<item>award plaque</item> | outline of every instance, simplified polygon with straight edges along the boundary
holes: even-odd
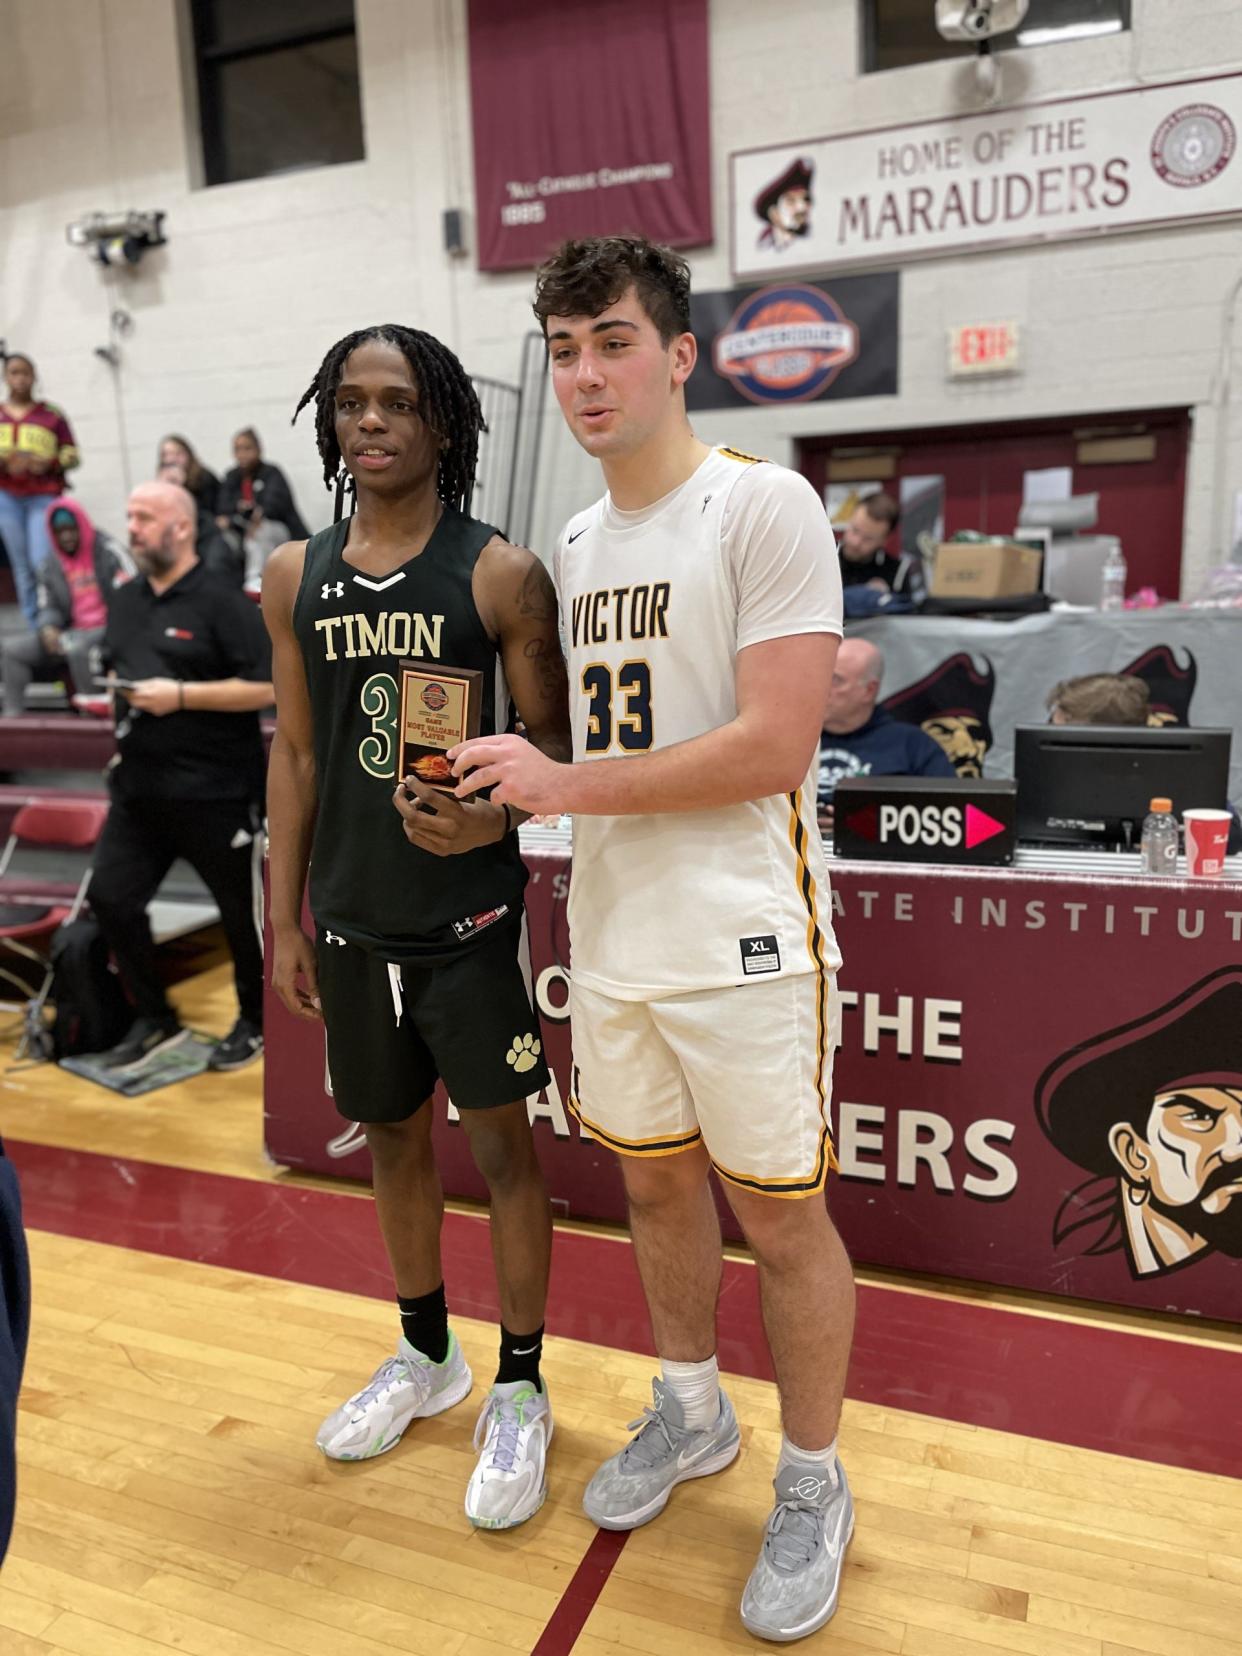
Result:
[[[448,750],[480,733],[483,672],[418,661],[401,661],[396,781],[412,776],[431,787],[452,793],[457,784],[446,755]]]

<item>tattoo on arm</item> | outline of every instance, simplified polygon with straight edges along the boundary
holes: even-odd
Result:
[[[551,621],[556,613],[555,589],[549,573],[539,559],[532,555],[532,562],[523,580],[518,596],[518,612],[521,616],[543,621]]]
[[[551,703],[564,703],[567,692],[567,679],[564,661],[559,648],[544,638],[532,638],[524,647],[524,655],[531,663],[538,677],[540,692],[544,701]]]

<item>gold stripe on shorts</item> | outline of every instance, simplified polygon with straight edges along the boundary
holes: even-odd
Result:
[[[572,1115],[606,1146],[622,1154],[654,1157],[675,1154],[701,1141],[701,1130],[697,1128],[689,1135],[679,1136],[660,1135],[648,1139],[632,1140],[615,1135],[592,1121],[583,1113],[574,1090],[566,1097],[566,1105]]]
[[[824,1082],[824,1074],[828,1057],[828,974],[823,933],[819,925],[816,902],[817,892],[814,877],[806,857],[807,831],[800,812],[800,793],[792,792],[789,796],[791,817],[790,838],[795,857],[798,888],[808,915],[807,946],[817,975],[817,1047],[816,1084],[823,1123],[819,1160],[823,1159],[826,1148],[826,1170],[840,1171],[829,1133],[827,1113],[828,1103]]]

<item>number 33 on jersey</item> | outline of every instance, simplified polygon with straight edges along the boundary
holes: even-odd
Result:
[[[679,490],[641,511],[621,512],[607,496],[569,522],[556,552],[554,572],[566,636],[575,759],[619,757],[677,744],[730,722],[737,714],[734,684],[737,650],[759,638],[791,630],[787,617],[789,576],[798,584],[801,571],[788,565],[788,547],[771,544],[771,529],[787,533],[791,485],[798,508],[818,515],[820,535],[831,545],[821,506],[805,481],[782,469],[727,449],[717,449]],[[808,631],[824,626],[820,602],[808,603]]]
[[[681,487],[640,511],[621,511],[608,495],[567,524],[553,566],[566,639],[575,761],[623,760],[692,740],[737,719],[736,657],[751,645],[799,634],[841,632],[841,593],[836,554],[822,504],[804,477],[727,449],[715,449]],[[838,961],[828,918],[826,869],[815,823],[813,791],[806,782],[796,794],[692,812],[576,818],[570,905],[574,981],[607,996],[630,998],[690,992],[749,981],[743,946],[748,938],[772,937],[775,972],[831,971]],[[808,948],[808,925],[821,942]]]

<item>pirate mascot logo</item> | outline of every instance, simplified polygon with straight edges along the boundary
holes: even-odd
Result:
[[[759,193],[754,202],[754,211],[764,226],[759,235],[757,244],[760,249],[783,253],[811,231],[812,187],[815,163],[807,159],[797,158]]]
[[[995,688],[995,672],[990,662],[984,657],[984,671],[978,671],[968,653],[960,652],[942,662],[929,676],[887,698],[882,705],[896,718],[919,726],[943,747],[960,778],[981,777],[985,757],[994,739],[988,718]]]
[[[1172,647],[1162,644],[1151,648],[1121,670],[1123,675],[1138,678],[1148,686],[1150,696],[1148,724],[1156,727],[1189,725],[1190,707],[1197,681],[1197,664],[1194,656],[1189,650],[1185,651],[1187,666],[1181,666]]]
[[[1216,970],[1155,1011],[1075,1046],[1051,1064],[1037,1084],[1036,1110],[1041,1126],[1055,1148],[1093,1176],[1067,1195],[1054,1221],[1054,1245],[1076,1238],[1083,1255],[1096,1256],[1124,1249],[1135,1278],[1167,1273],[1214,1252],[1242,1259],[1242,965]]]

